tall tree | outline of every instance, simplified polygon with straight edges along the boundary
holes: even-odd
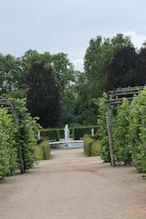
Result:
[[[107,38],[102,39],[101,35],[95,38],[96,39],[91,39],[89,43],[89,47],[87,49],[84,60],[85,73],[88,86],[88,94],[89,98],[97,98],[102,95],[103,91],[105,91],[106,87],[107,78],[106,69],[105,67],[107,62],[109,63],[111,62],[114,55],[120,48],[123,48],[128,46],[132,46],[132,43],[130,37],[127,37],[122,34],[117,34],[116,36],[111,39]]]
[[[107,90],[111,90],[115,89],[119,87],[123,87],[139,85],[139,75],[138,71],[137,66],[138,55],[134,47],[128,46],[127,47],[121,48],[120,48],[113,57],[112,61],[107,64],[106,72],[108,75],[107,86]]]
[[[60,88],[61,92],[65,91],[64,90],[64,89],[69,88],[72,83],[75,79],[75,73],[73,64],[70,62],[66,54],[62,53],[60,53],[52,55],[51,60],[51,65],[53,69],[54,77],[56,81],[56,82]]]
[[[52,70],[52,75],[57,86],[59,86],[61,92],[63,92],[65,88],[69,87],[70,85],[74,80],[74,69],[73,65],[69,60],[66,54],[62,53],[54,54],[53,55],[48,52],[40,53],[39,53],[35,50],[27,50],[29,51],[25,52],[24,56],[22,56],[21,61],[22,61],[23,73],[24,79],[29,73],[29,69],[34,59],[37,60],[38,63],[44,62],[44,66],[46,69],[51,68]],[[25,82],[24,83],[25,85]]]
[[[144,45],[145,45],[145,46],[141,48],[139,53],[138,54],[137,66],[136,70],[138,74],[137,77],[137,85],[146,85],[146,44],[142,44]]]
[[[73,105],[71,100],[73,100],[74,96],[69,92],[72,88],[72,87],[74,80],[74,67],[72,63],[69,60],[66,54],[62,53],[54,54],[52,55],[48,52],[41,54],[34,50],[28,50],[24,55],[21,60],[22,60],[24,87],[28,88],[28,86],[25,80],[29,75],[30,73],[29,69],[34,61],[35,59],[38,64],[43,62],[44,64],[44,68],[47,69],[52,69],[52,73],[51,73],[53,81],[54,81],[55,85],[59,88],[60,92],[61,104],[61,114],[60,123],[58,124],[63,124],[64,126],[65,121],[71,122],[74,117],[73,113],[73,109],[69,106]]]
[[[75,87],[74,85],[76,95],[74,109],[74,115],[75,113],[74,122],[76,124],[81,124],[85,125],[92,124],[96,124],[97,112],[95,106],[94,108],[94,103],[92,98],[88,98],[89,96],[88,92],[89,90],[89,89],[85,75],[85,73],[83,72],[76,71],[76,76]]]
[[[82,111],[88,121],[96,122],[96,106],[94,105],[94,101],[95,97],[96,99],[102,96],[103,90],[104,92],[107,88],[107,83],[106,64],[111,62],[115,53],[121,48],[127,47],[128,46],[132,46],[132,43],[130,37],[127,37],[122,34],[117,34],[116,36],[110,39],[111,38],[102,38],[101,36],[97,36],[96,38],[90,40],[84,59],[84,67],[85,71],[84,76],[84,93],[80,96],[83,96],[79,98],[84,98],[86,99],[85,103],[86,103],[83,107]],[[81,89],[83,90],[83,88],[81,85]]]
[[[55,83],[53,77],[51,68],[47,69],[45,67],[45,62],[43,62],[43,61],[39,63],[35,60],[34,60],[29,70],[29,73],[25,79],[28,87],[27,102],[27,106],[29,111],[33,117],[37,115],[40,119],[39,122],[41,126],[45,128],[50,127],[55,127],[57,124],[59,120],[60,112],[60,94],[59,89]]]

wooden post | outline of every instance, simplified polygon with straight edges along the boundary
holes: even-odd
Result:
[[[145,129],[146,128],[146,124],[144,119],[142,119],[142,125]],[[146,149],[146,143],[145,141],[144,146]]]
[[[109,142],[110,152],[111,164],[114,168],[115,164],[114,155],[113,146],[112,137],[112,133],[110,119],[110,111],[111,110],[107,109],[106,114],[106,120],[107,126],[108,136]]]
[[[18,147],[18,151],[20,162],[20,170],[22,174],[25,172],[24,167],[24,161],[22,155],[22,149],[20,145]],[[19,128],[19,116],[16,111],[16,109],[14,109],[15,122],[17,127],[17,131]]]

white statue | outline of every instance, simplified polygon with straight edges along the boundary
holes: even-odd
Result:
[[[69,132],[68,125],[66,123],[64,130],[64,135],[66,141],[69,137]]]
[[[38,132],[38,140],[40,140],[40,132]]]
[[[91,135],[94,136],[94,129],[92,127],[91,131]]]

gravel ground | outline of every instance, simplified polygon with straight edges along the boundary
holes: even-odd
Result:
[[[133,167],[119,167],[113,168],[108,164],[103,163],[100,157],[93,157],[89,158],[84,156],[83,149],[71,149],[69,150],[51,150],[52,160],[46,161],[41,161],[38,166],[23,175],[17,174],[6,179],[5,182],[0,184],[0,219],[146,219],[146,179],[143,179],[140,174],[136,174]]]

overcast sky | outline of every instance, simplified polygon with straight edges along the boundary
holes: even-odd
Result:
[[[15,56],[21,56],[29,49],[34,49],[40,52],[48,51],[51,53],[63,52],[68,54],[71,61],[75,64],[76,68],[82,69],[82,61],[90,39],[100,35],[104,37],[111,37],[119,33],[124,33],[127,35],[131,35],[133,43],[138,47],[140,47],[142,42],[146,39],[146,0],[71,0],[0,0],[0,53],[6,54],[9,53]]]

